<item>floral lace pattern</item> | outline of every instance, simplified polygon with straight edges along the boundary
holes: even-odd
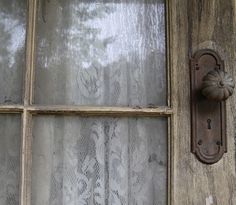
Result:
[[[20,133],[20,115],[15,115],[9,114],[11,115],[0,115],[0,172],[0,205],[19,205],[19,192],[20,170],[20,144],[21,146],[20,140],[21,138]]]
[[[32,192],[32,205],[124,205],[128,204],[137,205],[164,205],[166,202],[166,178],[167,174],[166,165],[166,120],[161,118],[159,119],[98,118],[60,117],[36,117],[35,122],[34,130],[33,153]]]
[[[62,0],[39,0],[37,24],[37,35],[35,79],[35,104],[57,104],[78,105],[127,106],[141,106],[166,105],[166,69],[165,20],[165,5],[164,0],[108,0],[82,0],[84,1],[72,0],[68,1]]]

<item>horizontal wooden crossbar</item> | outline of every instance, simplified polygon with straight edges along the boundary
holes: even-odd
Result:
[[[113,116],[164,116],[173,114],[173,109],[165,106],[161,107],[149,108],[133,107],[110,107],[78,106],[65,106],[61,105],[43,106],[33,106],[11,105],[3,105],[1,106],[0,107],[0,113],[22,113],[24,110],[29,112],[33,114],[60,114],[69,115],[74,114],[79,115],[108,116],[106,115]]]

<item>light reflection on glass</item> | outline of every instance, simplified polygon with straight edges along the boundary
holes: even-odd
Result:
[[[22,71],[25,65],[25,46],[26,24],[26,1],[14,1],[12,0],[8,1],[4,0],[0,0],[0,62],[0,87],[1,85],[0,94],[0,103],[8,103],[6,104],[20,103],[22,96]]]
[[[162,105],[166,103],[165,56],[165,36],[164,13],[164,3],[153,1],[130,1],[108,2],[82,1],[84,2],[73,1],[67,2],[54,0],[44,5],[38,19],[38,38],[36,80],[36,94],[35,99],[36,103],[55,104],[105,105],[120,105],[127,106],[141,105],[145,106],[150,105]],[[43,13],[45,22],[41,15]]]

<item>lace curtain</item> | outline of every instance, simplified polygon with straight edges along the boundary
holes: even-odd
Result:
[[[123,205],[127,204],[136,205],[166,205],[167,186],[167,121],[163,118],[156,119],[150,118],[90,118],[68,117],[54,117],[35,117],[34,122],[33,157],[32,180],[32,205]]]
[[[123,0],[119,1],[115,0],[43,0],[44,3],[39,4],[37,30],[35,96],[35,103],[40,104],[94,105],[111,106],[141,106],[166,105],[166,76],[165,67],[166,63],[165,58],[166,54],[165,35],[165,6],[162,0]]]
[[[0,205],[19,205],[19,193],[20,171],[20,158],[21,136],[21,122],[20,124],[21,117],[20,115],[12,114],[1,114],[0,117]]]

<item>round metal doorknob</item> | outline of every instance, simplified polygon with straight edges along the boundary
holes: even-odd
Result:
[[[235,85],[233,79],[228,73],[218,69],[216,69],[207,73],[207,75],[203,77],[202,89],[201,91],[202,93],[207,99],[217,101],[223,101],[229,98],[233,93],[233,92]]]

